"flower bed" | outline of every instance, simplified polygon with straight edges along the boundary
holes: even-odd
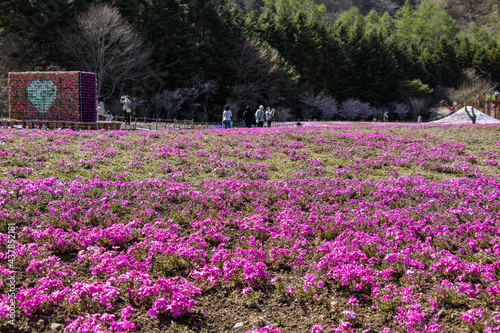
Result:
[[[0,319],[9,331],[9,282],[15,279],[16,324],[20,331],[47,330],[54,322],[62,325],[67,333],[99,328],[110,332],[207,331],[288,332],[432,332],[493,331],[500,329],[500,232],[497,218],[500,207],[499,142],[495,140],[496,126],[405,126],[387,125],[374,127],[332,126],[328,127],[149,132],[103,131],[86,132],[0,129],[0,171],[4,176],[0,184]],[[9,253],[13,257],[17,272],[9,268]]]

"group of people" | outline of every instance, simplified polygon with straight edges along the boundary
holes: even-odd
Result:
[[[104,121],[102,120],[108,121],[112,121],[113,119],[113,117],[110,112],[105,110],[105,106],[102,97],[99,97],[96,102],[96,107],[97,113],[96,111],[97,117],[96,121]]]
[[[246,106],[245,110],[243,114],[243,118],[245,122],[247,128],[251,128],[253,123],[258,127],[263,127],[266,121],[269,128],[272,124],[275,118],[275,109],[268,107],[264,110],[264,106],[260,105],[258,109],[254,113],[250,108],[250,106]],[[231,120],[233,116],[232,111],[230,110],[228,105],[226,105],[223,112],[222,117],[224,128],[231,128]]]
[[[250,106],[246,106],[243,116],[247,128],[251,128],[253,123],[258,127],[264,127],[264,123],[267,122],[268,127],[270,127],[275,118],[275,109],[268,106],[264,111],[264,105],[260,105],[258,109],[254,112],[251,111]],[[97,112],[97,120],[101,120],[112,121],[113,117],[110,112],[106,112],[102,98],[98,98],[96,102]],[[125,123],[130,125],[132,111],[131,108],[131,102],[128,96],[121,96],[120,101],[122,105],[125,116]],[[222,117],[222,121],[224,125],[224,128],[231,128],[233,114],[228,105],[225,105]]]
[[[110,111],[106,111],[104,103],[102,97],[99,97],[96,101],[96,115],[97,121],[113,121],[113,116]],[[125,95],[120,97],[120,103],[122,104],[125,117],[126,124],[130,124],[131,120],[132,111],[131,106],[131,101],[128,96]]]

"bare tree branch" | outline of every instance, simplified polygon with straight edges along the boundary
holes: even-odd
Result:
[[[163,118],[170,119],[176,116],[177,113],[181,108],[185,100],[181,93],[180,89],[173,91],[169,90],[165,90],[160,93],[156,93],[151,100],[151,102],[155,111],[155,117],[159,118]]]
[[[264,100],[269,104],[280,100],[280,95],[279,91],[281,84],[280,62],[279,53],[271,51],[267,49],[257,41],[253,39],[246,39],[238,45],[236,52],[236,56],[233,60],[233,64],[236,70],[237,78],[236,85],[232,88],[233,93],[230,99],[241,105],[248,105],[255,104],[256,101],[261,101],[256,104],[262,104]]]
[[[409,101],[414,113],[414,116],[418,116],[423,114],[422,113],[425,109],[427,105],[426,99],[414,97],[409,97]]]
[[[125,84],[140,79],[142,75],[141,69],[149,63],[150,53],[143,45],[141,38],[137,35],[131,26],[121,16],[117,9],[107,5],[93,6],[85,13],[77,17],[76,22],[69,30],[65,30],[60,33],[65,50],[73,57],[76,65],[82,70],[96,72],[98,80],[97,92],[105,98],[111,97],[119,87],[123,88]]]
[[[203,98],[202,103],[203,108],[204,112],[204,117],[203,121],[208,121],[208,104],[213,94],[217,91],[218,87],[218,85],[216,81],[210,80],[205,82],[201,82],[200,87],[200,92]]]
[[[451,102],[465,105],[465,110],[474,125],[476,122],[476,116],[474,108],[482,94],[492,93],[495,89],[495,84],[491,80],[480,77],[473,69],[466,69],[464,72],[464,79],[462,84],[457,89],[451,88],[446,90],[446,94]],[[468,110],[467,103],[473,101],[472,107]]]

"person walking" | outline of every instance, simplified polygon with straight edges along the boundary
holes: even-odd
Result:
[[[251,112],[250,106],[246,106],[245,110],[243,114],[243,117],[247,128],[251,128],[253,121],[254,117],[253,112]]]
[[[131,121],[132,111],[131,106],[131,102],[127,95],[123,96],[122,96],[120,100],[120,103],[123,104],[123,108],[125,115],[125,125],[130,125]]]
[[[259,108],[255,113],[256,122],[258,127],[263,127],[265,119],[265,117],[264,106],[262,105],[261,104]]]
[[[226,105],[223,112],[222,119],[223,117],[224,128],[226,129],[231,128],[231,120],[232,114],[231,110],[230,110],[228,105]]]

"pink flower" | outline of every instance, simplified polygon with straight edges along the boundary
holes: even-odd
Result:
[[[351,319],[355,319],[356,315],[356,313],[352,311],[343,311],[342,313],[344,314],[346,318],[350,320]]]
[[[484,310],[477,308],[473,309],[472,309],[465,312],[463,314],[461,317],[462,320],[467,323],[472,325],[476,324],[478,320],[482,317]]]
[[[312,327],[311,333],[319,333],[323,331],[324,327],[320,325],[316,325]]]
[[[137,311],[137,310],[133,308],[130,304],[127,304],[126,307],[121,310],[121,318],[126,319],[130,317],[130,313],[133,312]]]

